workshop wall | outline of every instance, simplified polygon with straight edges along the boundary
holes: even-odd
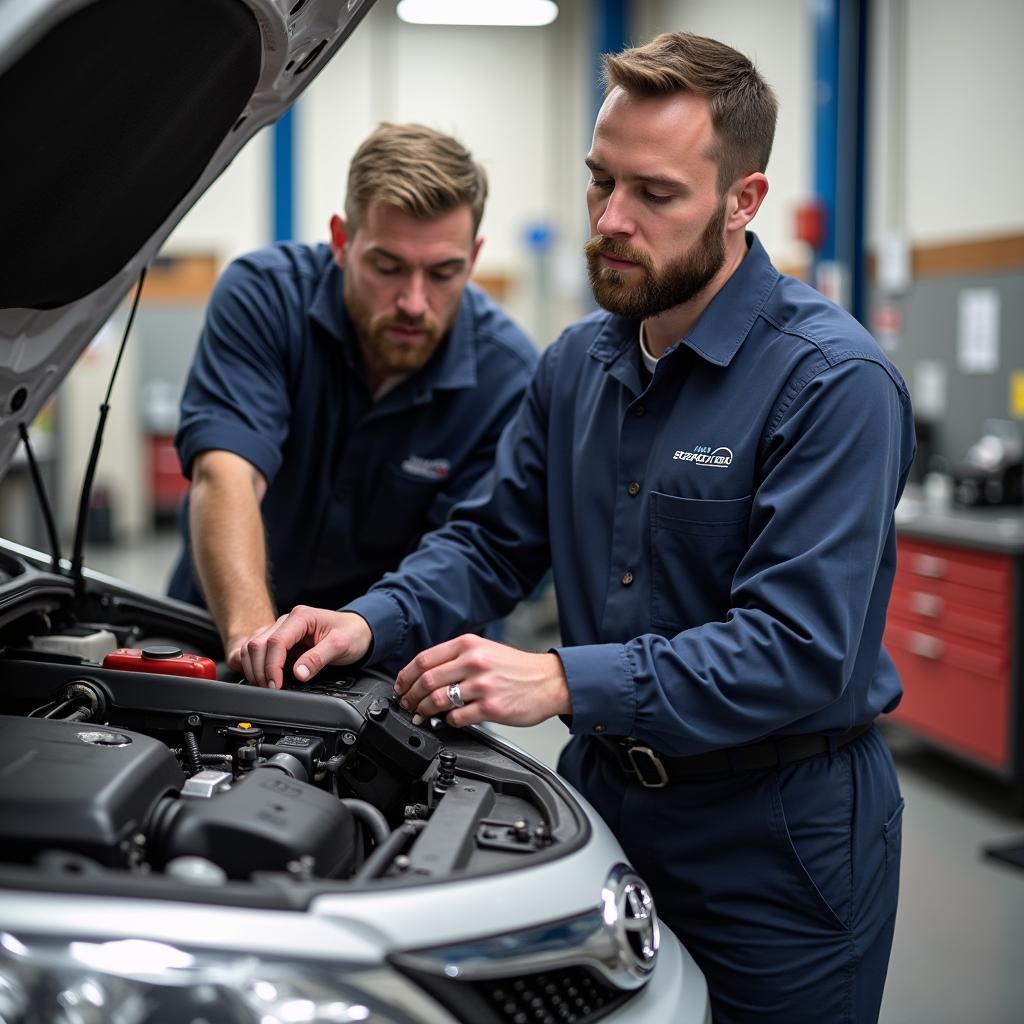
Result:
[[[873,271],[869,294],[869,327],[907,378],[914,400],[922,452],[915,469],[919,478],[929,469],[951,469],[982,435],[987,419],[1002,420],[1020,433],[1024,412],[1024,199],[1016,179],[1024,154],[1024,141],[1016,128],[1024,78],[1018,43],[1024,36],[1024,7],[1016,0],[981,0],[967,9],[952,0],[875,0],[871,26],[868,241]]]
[[[1020,99],[1024,92],[1024,67],[1019,48],[1024,35],[1024,6],[1017,0],[978,0],[968,6],[954,0],[874,0],[871,13],[871,35],[869,167],[869,240],[876,245],[886,230],[904,230],[913,242],[930,242],[1024,231],[1024,201],[1019,186],[1019,169],[1024,159],[1024,139],[1020,131]]]
[[[722,40],[749,56],[773,88],[779,100],[779,114],[775,141],[767,172],[770,189],[753,226],[775,263],[790,272],[805,273],[810,253],[794,236],[793,222],[797,203],[808,198],[812,187],[813,153],[813,115],[811,91],[813,60],[813,41],[807,0],[697,0],[666,0],[636,4],[635,39],[639,44],[661,32],[684,30]]]
[[[482,230],[486,240],[477,269],[496,285],[505,304],[544,345],[591,303],[580,249],[586,237],[584,156],[590,140],[596,96],[592,47],[594,5],[587,0],[562,0],[557,21],[542,29],[413,26],[400,21],[390,0],[380,0],[339,54],[295,106],[297,235],[310,239],[325,238],[328,216],[342,205],[348,161],[360,141],[381,120],[419,120],[457,135],[484,164],[490,176],[491,195]],[[807,252],[792,237],[793,206],[807,194],[810,177],[810,37],[804,0],[773,0],[769,10],[755,0],[705,0],[689,3],[635,2],[632,40],[641,43],[659,31],[683,27],[722,38],[753,55],[779,93],[782,105],[778,137],[769,171],[773,188],[756,224],[762,240],[779,264],[797,271],[807,264]],[[268,240],[270,228],[268,131],[261,133],[168,240],[168,252],[215,251],[222,262]],[[549,248],[529,248],[523,239],[530,227],[548,227],[553,240]]]
[[[977,0],[968,11],[953,0],[873,0],[870,9],[867,230],[874,282],[869,289],[870,326],[906,375],[931,432],[932,451],[952,462],[978,437],[985,419],[1024,417],[1024,388],[1020,297],[1024,292],[1024,260],[1013,257],[1015,238],[1024,245],[1024,196],[1012,179],[1024,156],[1017,106],[1024,89],[1024,64],[1015,50],[1024,35],[1024,6],[1017,0]],[[342,206],[348,161],[361,139],[381,120],[420,120],[458,135],[487,167],[491,185],[478,273],[543,346],[591,304],[581,249],[586,236],[584,156],[592,128],[596,95],[593,52],[595,4],[587,0],[561,0],[558,19],[547,28],[525,29],[412,26],[398,20],[392,0],[379,0],[338,56],[295,104],[296,235],[309,240],[325,239],[328,217]],[[778,266],[806,274],[811,252],[794,238],[794,207],[811,196],[814,157],[811,0],[633,0],[630,37],[637,44],[664,30],[685,29],[720,38],[753,56],[781,99],[778,132],[768,172],[771,189],[754,226]],[[267,129],[250,143],[169,239],[164,252],[173,256],[209,255],[219,265],[270,240],[272,231],[271,134]],[[960,293],[971,287],[995,288],[1000,311],[997,365],[989,371],[964,373],[960,364]],[[139,346],[173,346],[186,367],[194,337],[178,337],[168,318],[146,320],[145,302],[137,328]],[[1001,254],[999,265],[957,263],[963,243],[994,244]],[[953,262],[941,275],[929,270],[939,249]],[[524,240],[532,227],[552,241],[532,248]],[[80,430],[64,416],[70,437]]]

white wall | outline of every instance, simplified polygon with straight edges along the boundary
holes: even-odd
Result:
[[[1024,162],[1021,103],[1024,94],[1024,5],[1018,0],[976,0],[968,6],[953,0],[876,0],[871,36],[876,59],[871,68],[870,182],[874,199],[870,211],[870,240],[876,243],[885,231],[901,231],[914,243],[948,241],[1024,231],[1024,197],[1019,184],[1019,169]]]
[[[161,253],[171,255],[214,254],[223,265],[237,256],[266,244],[272,236],[272,154],[270,129],[264,129],[253,138],[183,219],[165,242]]]
[[[348,161],[359,142],[379,120],[420,120],[458,135],[488,168],[492,190],[484,224],[480,271],[510,275],[518,284],[507,303],[543,344],[588,301],[580,249],[585,233],[583,158],[592,126],[591,2],[563,0],[557,21],[542,29],[490,29],[410,26],[397,20],[392,0],[381,0],[297,104],[297,235],[323,239],[329,214],[341,208]],[[871,27],[868,236],[873,245],[893,226],[904,229],[913,243],[1024,229],[1024,196],[1014,180],[1024,158],[1019,105],[1024,92],[1024,5],[1018,0],[976,0],[968,9],[953,0],[873,0]],[[811,195],[813,177],[811,0],[634,0],[633,41],[639,43],[664,30],[687,30],[719,38],[752,57],[780,98],[779,126],[768,172],[771,189],[754,226],[771,254],[783,266],[801,266],[809,254],[793,237],[794,205]],[[169,240],[167,251],[213,250],[223,261],[269,240],[271,225],[270,145],[268,130],[251,143]],[[550,257],[538,261],[521,243],[524,226],[534,220],[552,221],[560,242]],[[903,12],[903,38],[893,28]]]
[[[508,276],[515,284],[506,304],[542,344],[550,341],[558,327],[579,314],[585,289],[581,248],[585,239],[584,166],[589,127],[589,4],[584,0],[563,0],[559,18],[549,27],[528,29],[414,26],[398,21],[392,0],[380,0],[329,66],[325,68],[296,104],[296,236],[310,240],[326,239],[328,218],[342,208],[349,160],[362,139],[382,120],[422,122],[457,136],[485,167],[489,176],[490,196],[481,230],[486,239],[477,269],[482,273]],[[249,145],[168,240],[165,252],[213,251],[222,262],[270,240],[271,150],[266,130]],[[553,223],[558,243],[539,273],[538,262],[522,243],[525,226],[538,220]]]
[[[773,89],[779,99],[779,115],[775,141],[767,172],[770,191],[752,227],[775,262],[785,267],[805,265],[809,254],[804,245],[794,239],[794,212],[797,203],[810,197],[813,178],[812,98],[810,94],[813,63],[811,24],[806,0],[657,0],[636,3],[635,43],[642,43],[663,31],[687,31],[717,39],[748,55]]]

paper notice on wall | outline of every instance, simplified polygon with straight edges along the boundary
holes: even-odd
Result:
[[[1000,299],[996,290],[989,288],[961,290],[959,297],[958,343],[957,350],[959,368],[966,373],[993,373],[999,368],[999,337]]]
[[[937,360],[920,360],[915,368],[912,392],[912,398],[915,416],[920,420],[930,422],[939,422],[947,412],[947,367]]]

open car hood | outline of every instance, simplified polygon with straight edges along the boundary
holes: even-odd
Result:
[[[277,120],[339,48],[375,0],[56,0],[0,0],[0,136],[5,154],[0,162],[0,238],[5,253],[0,281],[0,476],[6,471],[19,440],[18,424],[29,424],[179,222],[243,146],[259,129]]]

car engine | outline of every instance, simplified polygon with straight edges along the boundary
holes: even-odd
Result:
[[[555,776],[482,729],[454,730],[438,718],[417,726],[397,702],[389,676],[327,669],[308,685],[273,691],[246,686],[214,659],[220,648],[208,620],[169,602],[92,586],[85,602],[53,599],[18,600],[0,624],[0,876],[27,885],[42,872],[48,882],[166,885],[215,900],[261,889],[270,903],[303,901],[326,887],[413,884],[523,866],[530,858],[546,858],[586,840],[587,825]],[[23,581],[41,584],[46,576],[31,570]]]

